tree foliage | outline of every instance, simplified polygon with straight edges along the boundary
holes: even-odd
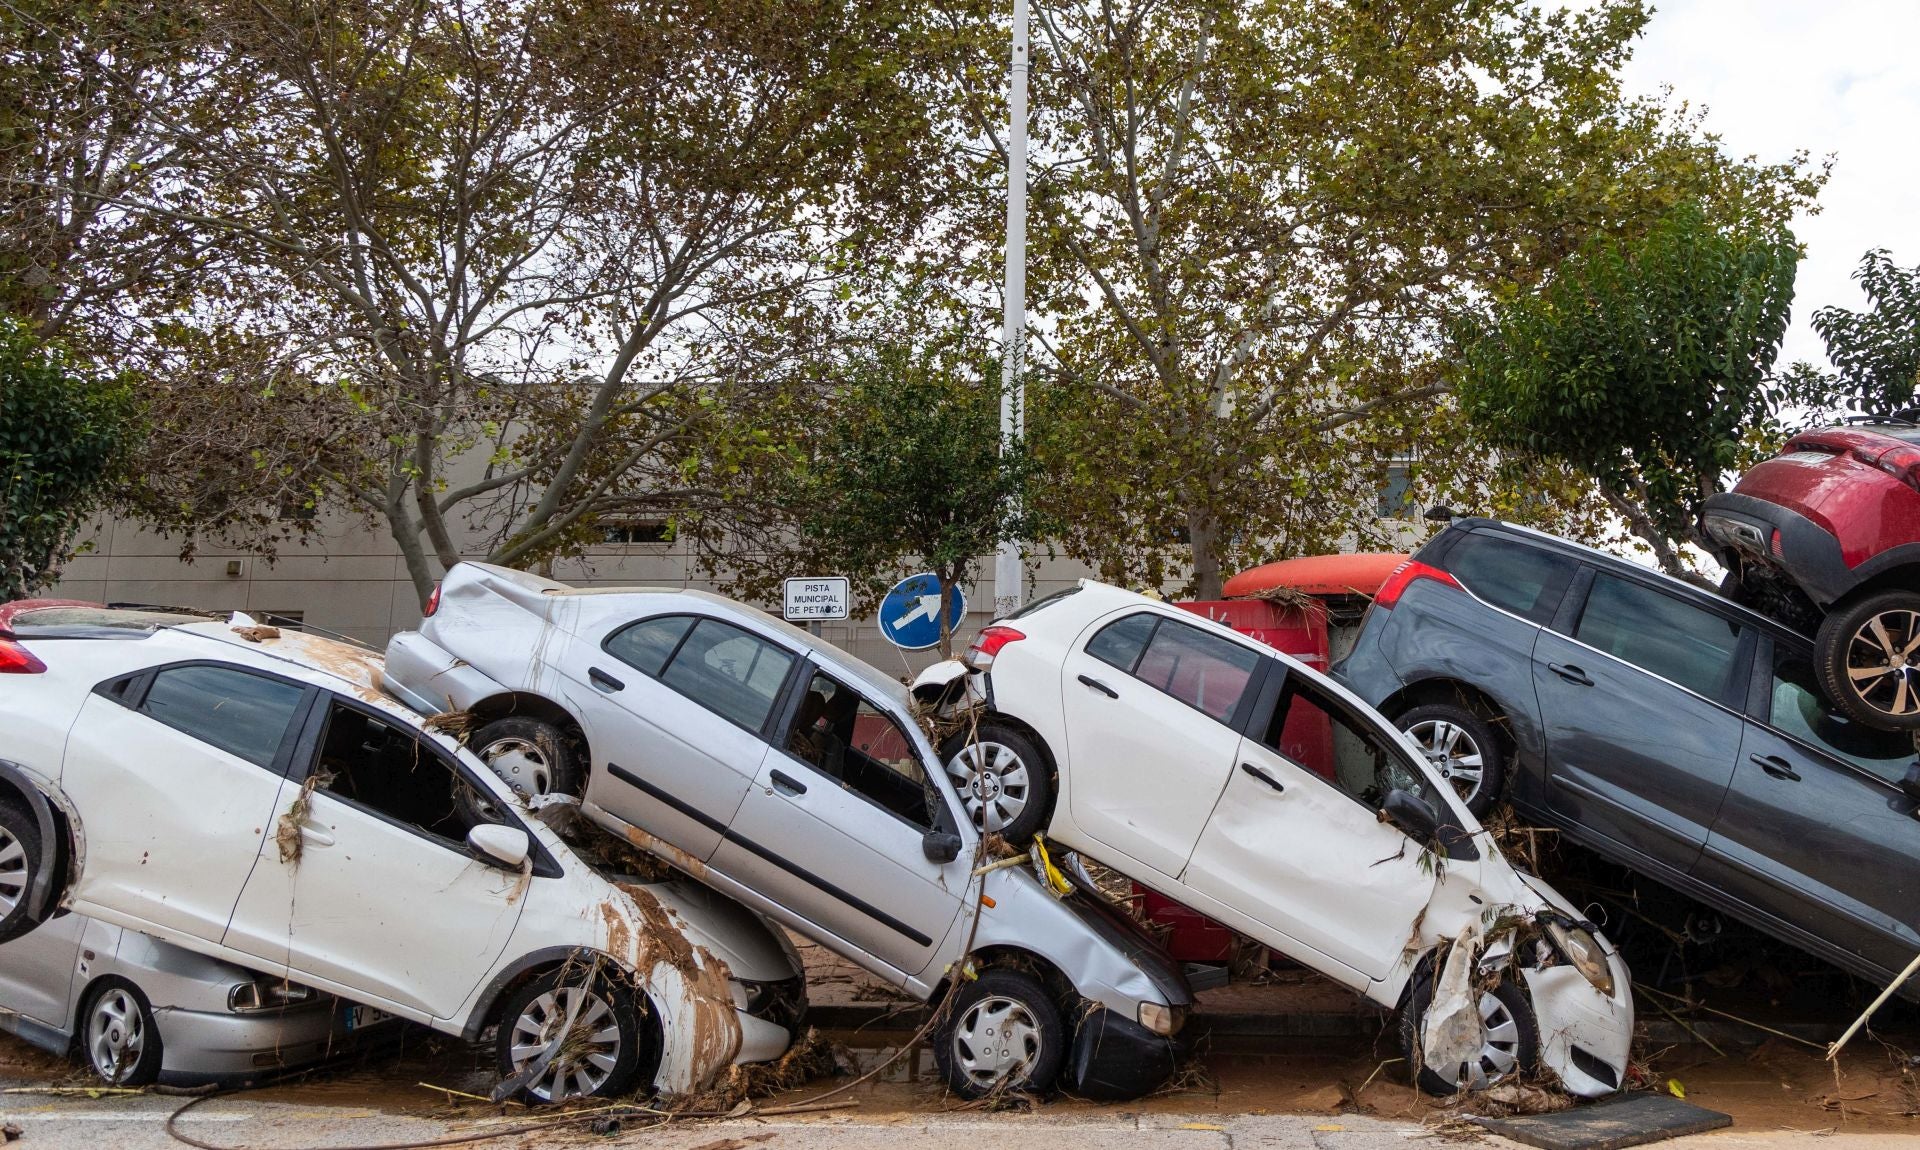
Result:
[[[1778,439],[1778,415],[1789,405],[1818,401],[1772,370],[1788,321],[1800,249],[1784,226],[1760,227],[1711,220],[1696,202],[1670,210],[1640,238],[1595,240],[1563,263],[1539,290],[1515,295],[1481,323],[1463,322],[1455,385],[1467,412],[1490,441],[1501,449],[1566,462],[1593,478],[1609,505],[1675,574],[1686,570],[1676,544],[1706,545],[1701,523],[1704,500],[1767,439]]]
[[[71,551],[72,539],[86,516],[99,505],[120,464],[141,433],[141,423],[133,389],[125,378],[102,375],[72,360],[59,347],[38,341],[21,322],[0,317],[0,602],[25,596],[53,582]]]
[[[1813,326],[1825,341],[1828,357],[1839,373],[1842,398],[1867,413],[1889,413],[1911,405],[1920,394],[1920,267],[1906,269],[1895,266],[1888,251],[1877,249],[1867,252],[1853,277],[1868,295],[1869,309],[1858,312],[1832,305],[1813,312]]]

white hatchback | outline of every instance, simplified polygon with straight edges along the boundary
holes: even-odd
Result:
[[[1546,884],[1518,872],[1405,736],[1343,687],[1276,650],[1166,603],[1097,582],[1086,581],[985,628],[964,658],[930,667],[915,685],[921,698],[983,708],[977,738],[956,739],[941,752],[975,824],[1020,841],[1039,831],[1401,1013],[1402,1037],[1423,1089],[1448,1094],[1544,1065],[1575,1094],[1595,1096],[1620,1087],[1634,1026],[1627,968],[1590,923]],[[1454,1015],[1478,1006],[1474,1048],[1430,1042],[1426,1020],[1435,995],[1471,976],[1483,990]],[[1477,959],[1447,983],[1442,957],[1463,938]]]

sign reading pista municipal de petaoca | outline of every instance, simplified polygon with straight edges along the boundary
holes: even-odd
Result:
[[[789,622],[811,622],[844,620],[850,617],[850,585],[847,577],[800,577],[785,579],[783,585],[783,617]]]

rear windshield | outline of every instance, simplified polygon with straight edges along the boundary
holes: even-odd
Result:
[[[1005,617],[1003,621],[1009,621],[1029,616],[1082,590],[1081,584],[1072,586],[1052,593],[1028,604]]]
[[[1874,430],[1891,437],[1910,444],[1920,445],[1920,427],[1879,427]]]

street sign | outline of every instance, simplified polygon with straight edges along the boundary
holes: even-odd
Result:
[[[847,577],[805,577],[785,579],[783,583],[783,616],[789,622],[811,622],[844,620],[850,617],[850,585]]]
[[[938,576],[930,572],[907,577],[892,588],[881,603],[878,620],[883,636],[895,645],[908,650],[921,650],[937,646],[940,641],[941,628],[939,616],[940,588]],[[948,618],[948,630],[956,630],[967,612],[964,592],[957,585],[953,589]]]

